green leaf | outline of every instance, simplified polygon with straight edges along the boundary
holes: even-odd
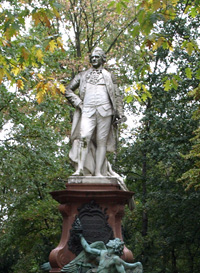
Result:
[[[134,27],[132,31],[131,30],[131,34],[133,38],[139,35],[140,27],[140,25],[138,24],[134,24]]]
[[[122,6],[120,2],[116,4],[116,10],[119,15],[121,12]]]
[[[172,87],[176,90],[178,89],[178,83],[175,78],[176,77],[173,77],[171,83],[172,83]]]
[[[188,44],[187,42],[186,49],[189,55],[191,55],[194,49],[193,43],[189,42]]]
[[[126,1],[120,1],[121,6],[124,6],[122,7],[127,8],[127,6],[124,2]]]
[[[145,17],[145,11],[143,8],[141,9],[140,10],[137,17],[138,18],[138,22],[141,24],[142,24]]]
[[[190,16],[191,15],[194,19],[197,15],[197,9],[195,7],[191,8]]]
[[[185,70],[185,71],[187,78],[191,79],[192,77],[192,72],[190,68],[188,66]]]
[[[147,97],[148,97],[146,93],[142,93],[141,97],[142,101],[146,101]]]
[[[196,79],[200,79],[200,68],[196,71],[196,76],[195,74]]]
[[[164,89],[165,91],[169,91],[171,88],[171,82],[172,81],[168,80],[164,83]]]
[[[129,103],[133,101],[133,96],[130,95],[125,98],[127,103]]]
[[[111,1],[108,6],[108,8],[112,8],[115,4],[116,2],[115,1]]]

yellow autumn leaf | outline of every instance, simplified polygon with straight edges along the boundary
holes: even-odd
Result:
[[[171,51],[173,51],[174,50],[172,45],[171,41],[166,41],[167,45],[167,48]]]
[[[23,64],[25,63],[23,63],[19,65],[19,67],[22,71],[23,70],[27,67]]]
[[[37,93],[36,98],[38,103],[40,104],[43,100],[47,92],[48,86],[47,84],[44,84],[44,82],[39,82],[36,86],[37,90]]]
[[[39,82],[36,86],[37,91],[39,91],[43,85],[44,83],[43,82]]]
[[[23,47],[22,50],[22,56],[26,61],[28,58],[29,54],[27,50]]]
[[[47,83],[43,85],[43,93],[46,94],[48,90],[48,84]]]
[[[11,47],[11,45],[8,41],[4,40],[2,42],[4,47],[5,46]]]
[[[4,56],[0,55],[0,64],[5,66],[6,64],[7,66],[7,62]]]
[[[39,91],[36,96],[36,98],[39,105],[43,100],[44,99],[44,95],[43,91]]]
[[[16,85],[17,83],[17,86],[18,88],[23,90],[24,88],[24,84],[22,80],[20,79],[18,79]]]
[[[47,90],[50,90],[52,87],[53,86],[51,81],[48,81],[46,85],[47,86]]]
[[[43,20],[48,28],[52,27],[51,26],[51,24],[47,16],[46,15],[45,13],[43,16]]]
[[[147,0],[149,1],[143,1],[142,3],[143,7],[147,10],[149,10],[151,6],[152,0]]]
[[[180,0],[171,0],[171,4],[174,6],[176,6],[179,1]]]
[[[19,67],[15,67],[12,69],[12,73],[16,76],[20,73],[20,68]]]
[[[60,84],[59,86],[59,90],[62,91],[60,92],[64,94],[65,92],[65,86],[62,84]]]
[[[32,62],[32,67],[38,67],[38,64],[34,62]]]
[[[142,89],[145,91],[147,91],[147,89],[145,85],[143,83],[142,85]]]
[[[5,72],[4,68],[0,68],[0,83],[1,83],[5,74]]]
[[[63,46],[63,42],[61,37],[59,37],[58,36],[57,41],[58,46],[62,48]]]
[[[163,14],[164,18],[167,20],[171,19],[170,18],[170,13],[168,9],[167,8]]]
[[[49,92],[54,96],[55,94],[54,95],[55,91],[55,87],[56,88],[52,82],[50,81],[49,81],[45,84],[44,88],[46,93]]]
[[[40,80],[44,80],[44,78],[39,72],[37,75]]]
[[[137,85],[137,89],[140,90],[141,90],[141,84],[138,83]]]
[[[7,28],[5,32],[5,36],[7,40],[10,40],[11,37],[10,32],[10,28]]]
[[[41,49],[38,49],[36,52],[36,56],[39,61],[41,61],[42,60],[44,55]]]
[[[152,48],[153,51],[157,50],[158,46],[158,44],[159,43],[155,42]]]
[[[53,53],[56,47],[57,47],[56,44],[55,40],[51,40],[49,43],[49,50]]]
[[[125,90],[126,93],[130,91],[131,89],[130,85],[129,88],[128,86]]]
[[[163,43],[165,40],[165,38],[164,37],[160,37],[157,42],[158,47],[160,47]]]
[[[13,80],[12,79],[11,75],[10,74],[10,70],[9,72],[7,71],[6,70],[6,74],[9,81]]]
[[[157,9],[161,8],[161,1],[159,0],[153,0],[153,6],[154,10],[159,10]]]
[[[60,90],[55,86],[57,85],[52,85],[51,88],[50,92],[51,90],[51,94],[53,97],[56,96],[56,92]]]
[[[35,23],[36,27],[40,22],[40,17],[39,13],[35,12],[37,13],[32,14],[32,18]]]
[[[162,3],[162,7],[164,10],[167,6],[167,1],[169,0],[163,0]]]
[[[61,17],[60,14],[54,6],[53,8],[53,12],[57,18],[60,18]]]

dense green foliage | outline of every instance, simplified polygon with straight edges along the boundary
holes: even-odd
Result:
[[[48,258],[48,254],[54,245],[54,248],[59,239],[61,230],[61,218],[57,211],[57,204],[53,201],[49,194],[50,191],[64,188],[66,178],[71,169],[67,160],[68,148],[63,140],[61,136],[66,133],[67,128],[66,124],[69,123],[66,105],[62,104],[58,101],[46,100],[43,104],[39,105],[35,102],[35,98],[27,100],[22,94],[12,93],[8,92],[5,87],[1,86],[1,99],[2,111],[4,118],[3,122],[10,121],[11,130],[1,142],[1,148],[0,153],[1,159],[1,193],[0,197],[1,211],[1,238],[0,242],[1,246],[1,259],[0,272],[14,272],[10,269],[15,265],[15,272],[23,272],[21,268],[25,268],[25,272],[38,272],[39,265]]]
[[[136,208],[133,212],[127,211],[124,219],[125,241],[135,254],[135,258],[143,262],[145,273],[199,273],[200,263],[200,193],[192,187],[199,188],[199,131],[198,127],[199,113],[198,103],[199,99],[200,58],[198,42],[199,36],[199,1],[158,0],[140,1],[94,1],[90,0],[60,1],[15,1],[1,2],[0,29],[0,83],[0,127],[2,131],[0,143],[0,187],[0,272],[9,273],[39,273],[41,264],[48,260],[48,253],[59,243],[62,220],[57,210],[57,206],[48,193],[52,191],[64,189],[67,178],[73,171],[68,158],[71,117],[73,110],[63,96],[64,86],[76,73],[88,65],[88,55],[96,45],[102,46],[110,58],[114,58],[114,64],[107,64],[108,68],[114,70],[118,77],[121,89],[125,90],[124,97],[125,107],[134,119],[141,119],[138,127],[134,128],[127,134],[121,134],[118,151],[113,160],[113,164],[117,172],[125,176],[129,189],[135,191]],[[195,144],[191,152],[191,138],[196,129]],[[189,190],[185,192],[184,183]],[[196,119],[192,118],[194,112]]]
[[[177,182],[184,172],[193,166],[193,161],[185,159],[184,155],[190,151],[191,147],[190,140],[198,122],[192,119],[193,112],[197,110],[197,105],[192,97],[188,96],[189,90],[197,90],[199,83],[199,76],[195,77],[198,73],[200,56],[198,51],[191,55],[180,47],[183,37],[187,35],[191,39],[195,39],[197,34],[194,30],[199,23],[199,17],[195,20],[175,19],[165,23],[161,31],[170,37],[174,36],[174,26],[176,26],[176,39],[173,43],[174,50],[171,52],[162,48],[154,49],[148,59],[151,64],[151,70],[140,80],[146,86],[150,93],[144,102],[142,98],[143,94],[138,90],[134,98],[140,95],[140,111],[143,115],[140,127],[132,132],[135,138],[134,143],[130,142],[119,151],[119,164],[123,167],[122,171],[127,177],[127,183],[132,190],[136,192],[136,210],[132,213],[128,212],[124,222],[125,234],[129,245],[133,250],[137,259],[142,260],[146,267],[145,272],[198,272],[200,266],[199,261],[200,253],[199,249],[200,245],[199,234],[200,226],[199,217],[200,193],[192,188],[186,192],[181,182]],[[174,82],[173,88],[165,88],[167,92],[163,92],[162,79],[171,79],[177,77],[179,83]],[[172,72],[168,67],[177,65],[176,72]],[[191,75],[186,74],[189,67]],[[131,102],[128,107],[134,107]]]
[[[180,182],[184,182],[184,186],[186,186],[186,189],[194,188],[198,190],[199,190],[200,186],[200,163],[199,159],[200,155],[199,152],[200,146],[200,130],[199,128],[194,131],[195,136],[191,140],[192,144],[192,148],[189,153],[184,156],[186,160],[191,160],[194,162],[188,171],[185,172],[179,180]],[[193,98],[198,102],[199,100],[200,89],[200,85],[197,85],[199,86],[190,92],[190,93]],[[200,113],[199,108],[199,106],[195,112],[194,111],[193,119],[199,121]]]

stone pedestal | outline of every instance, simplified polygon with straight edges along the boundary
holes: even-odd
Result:
[[[59,272],[63,266],[67,264],[75,258],[77,253],[76,244],[74,246],[74,251],[72,250],[73,240],[72,235],[70,231],[76,218],[79,217],[85,226],[83,233],[84,237],[90,236],[92,237],[88,237],[90,242],[96,238],[98,242],[101,240],[105,242],[109,240],[109,236],[122,239],[121,221],[124,214],[124,208],[125,206],[133,196],[133,192],[125,191],[121,190],[118,183],[117,178],[105,177],[70,177],[66,186],[66,190],[56,191],[52,192],[51,194],[54,199],[60,203],[59,209],[63,217],[63,223],[61,239],[59,244],[50,254],[49,260],[52,268],[51,273]],[[133,256],[131,251],[124,247],[124,252],[122,258],[128,262],[133,262]]]

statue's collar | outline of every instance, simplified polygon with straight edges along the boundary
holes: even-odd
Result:
[[[96,68],[98,69],[92,68],[92,71],[99,72],[97,73],[102,73],[103,68]]]

